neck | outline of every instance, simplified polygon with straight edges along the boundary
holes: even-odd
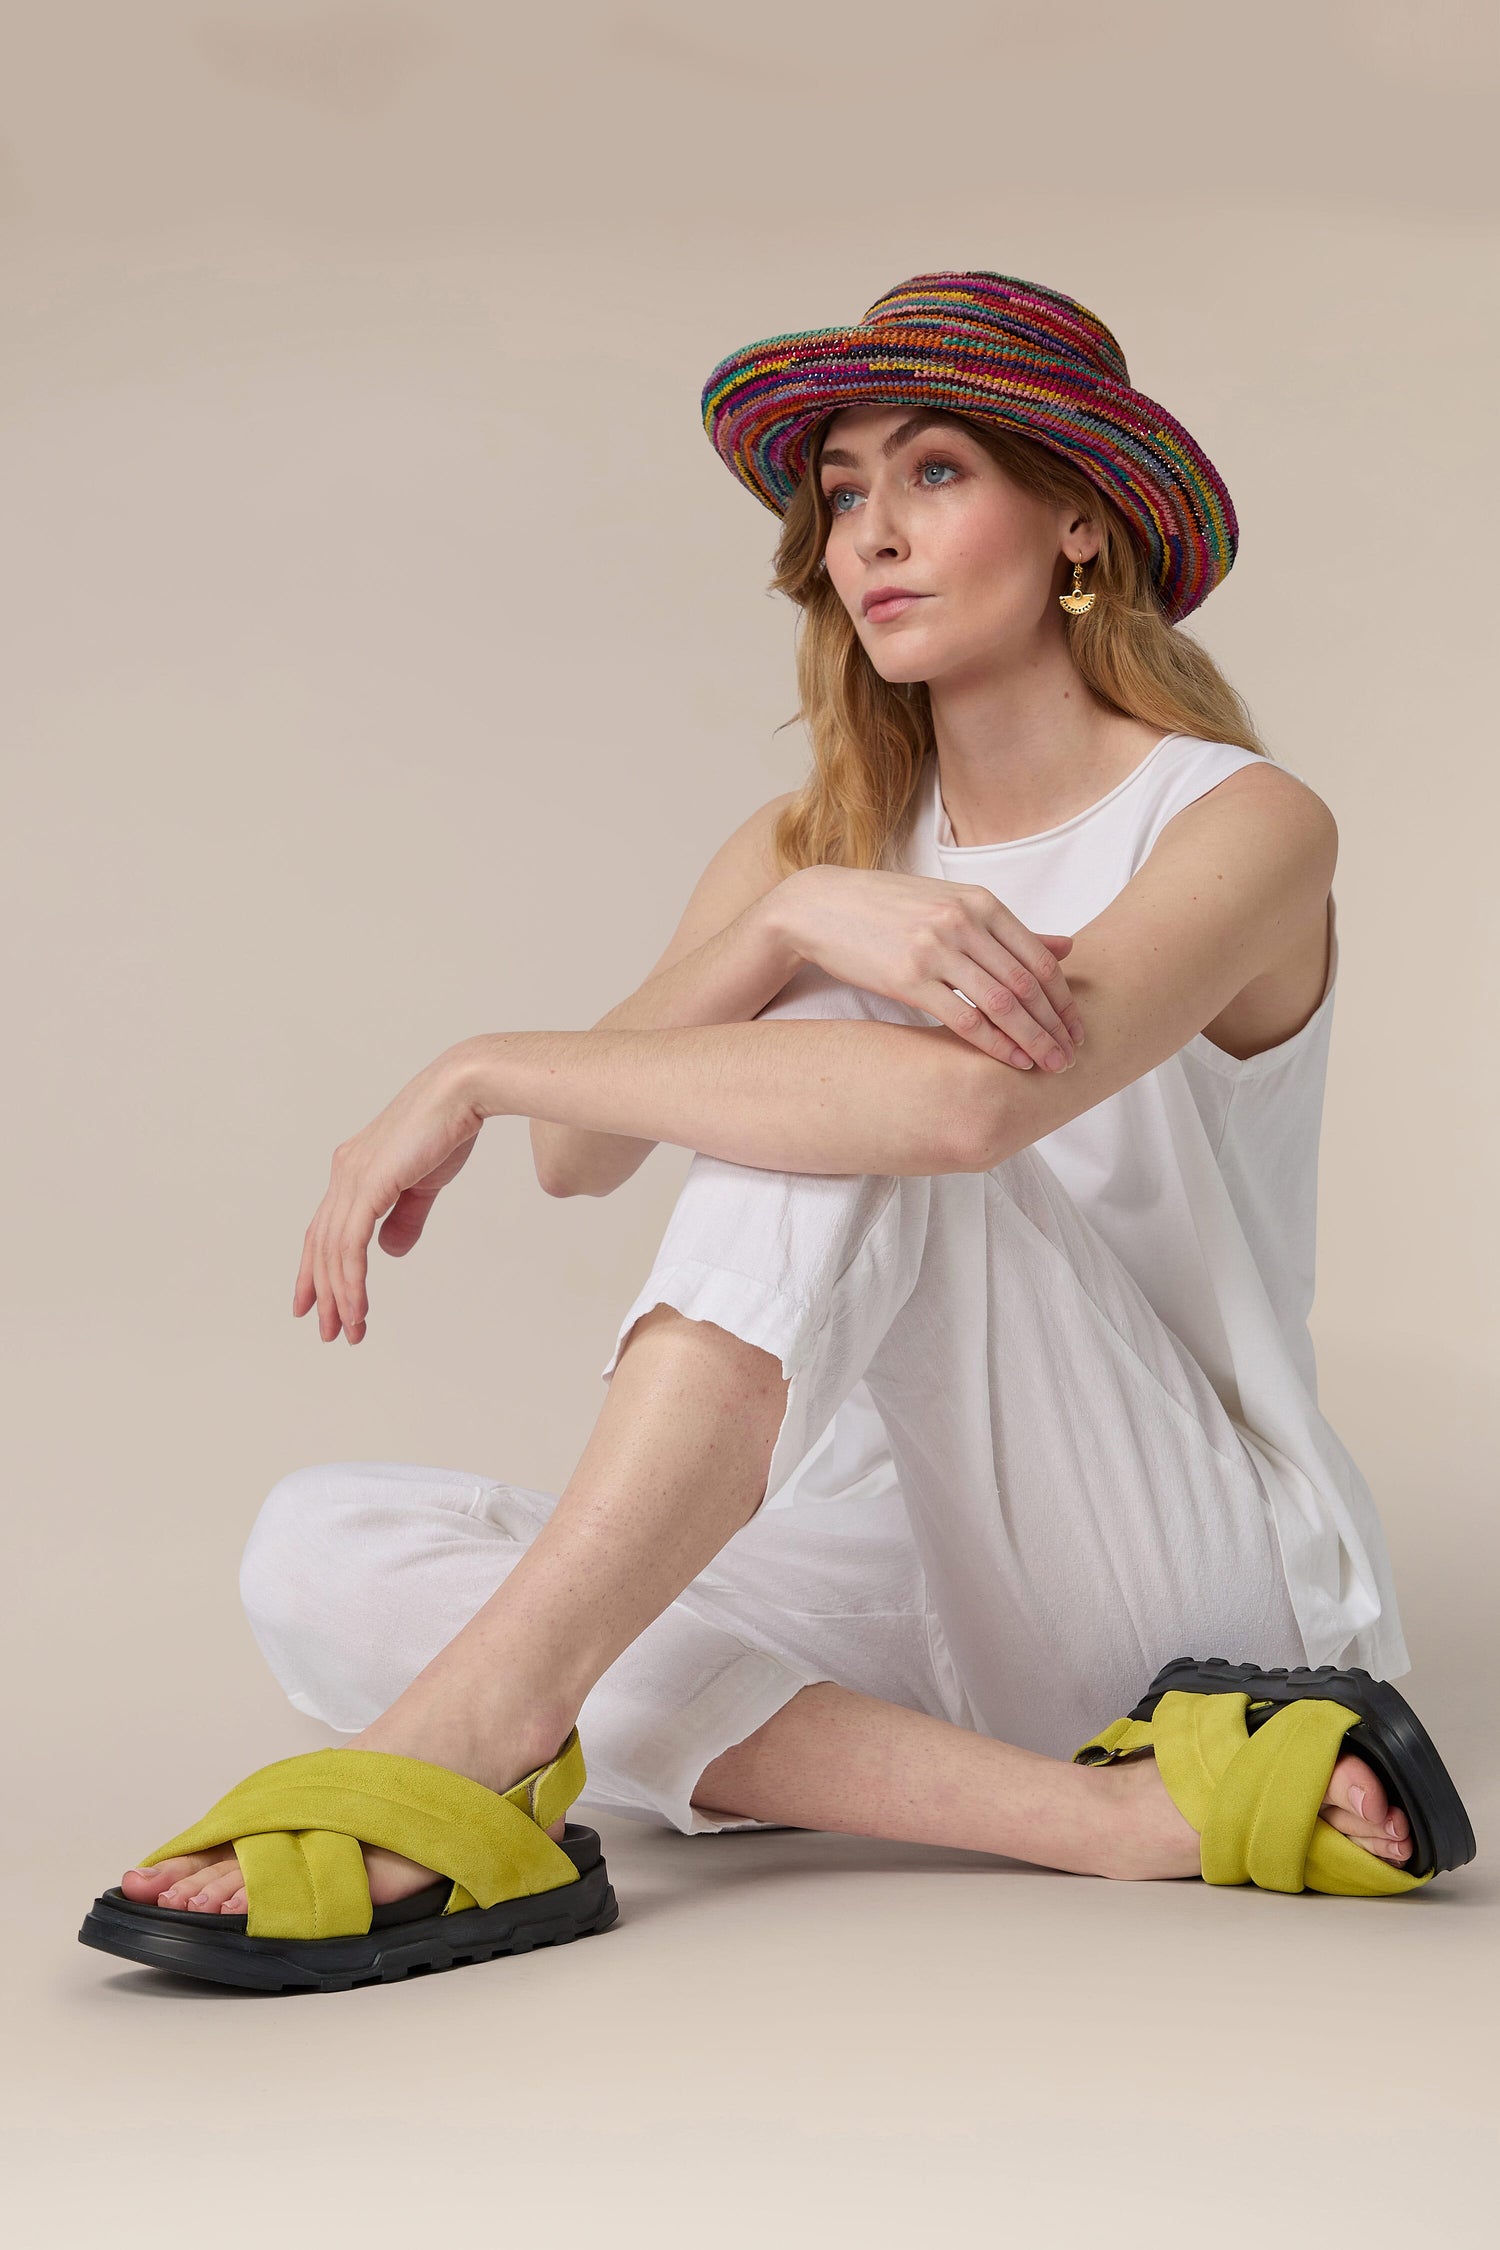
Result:
[[[942,795],[957,845],[1010,841],[1056,826],[1098,800],[1139,765],[1165,731],[1112,711],[1092,693],[1061,643],[1055,643],[1018,666],[928,682]]]

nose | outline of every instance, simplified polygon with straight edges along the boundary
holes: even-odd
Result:
[[[872,489],[859,510],[854,544],[860,559],[867,564],[903,555],[909,550],[897,508],[877,489]]]

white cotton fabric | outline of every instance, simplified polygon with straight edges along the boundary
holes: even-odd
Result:
[[[1131,1705],[1173,1656],[1360,1664],[1386,1678],[1408,1670],[1382,1531],[1369,1489],[1317,1407],[1310,1336],[1318,1132],[1337,957],[1317,1012],[1289,1041],[1242,1063],[1198,1036],[1156,1071],[986,1173],[904,1178],[780,1173],[695,1154],[649,1275],[619,1323],[606,1381],[637,1318],[663,1301],[777,1355],[789,1389],[761,1509],[596,1683],[578,1719],[590,1780],[580,1803],[692,1832],[764,1825],[692,1800],[705,1767],[813,1681],[826,1679],[1060,1758]],[[259,1643],[296,1707],[344,1731],[370,1722],[499,1586],[556,1505],[557,1495],[454,1469],[349,1460],[293,1471],[267,1496],[244,1556],[242,1594]],[[1079,930],[1131,879],[1169,818],[1255,754],[1172,734],[1115,790],[1066,824],[1008,844],[956,847],[931,759],[902,863],[914,871],[985,884],[1035,930]],[[804,966],[761,1015],[938,1019]]]
[[[1313,1663],[1354,1661],[1389,1679],[1409,1669],[1382,1527],[1369,1485],[1318,1407],[1315,1356],[1308,1323],[1314,1292],[1319,1145],[1339,955],[1336,900],[1329,899],[1329,969],[1318,1007],[1295,1034],[1251,1058],[1235,1059],[1200,1032],[1164,1064],[1033,1145],[1207,1374],[1259,1467],[1271,1501],[1295,1607]],[[911,871],[984,884],[1033,928],[1075,932],[1096,917],[1141,867],[1170,818],[1259,755],[1241,748],[1171,733],[1117,789],[1066,824],[1014,843],[958,847],[942,801],[935,760],[929,758],[923,816],[915,825]]]

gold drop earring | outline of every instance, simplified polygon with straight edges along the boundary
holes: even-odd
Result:
[[[1062,607],[1071,615],[1085,615],[1092,607],[1096,598],[1095,591],[1082,592],[1082,563],[1076,560],[1073,564],[1073,584],[1071,590],[1062,594],[1058,598]]]

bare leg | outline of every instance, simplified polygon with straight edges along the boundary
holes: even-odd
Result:
[[[690,1319],[663,1303],[634,1322],[581,1459],[547,1524],[497,1591],[382,1716],[350,1745],[419,1756],[502,1790],[555,1754],[601,1673],[709,1562],[761,1503],[789,1388],[775,1357],[708,1321]],[[126,1895],[206,1911],[245,1911],[234,1855],[215,1852],[126,1873]],[[430,1872],[387,1852],[365,1849],[373,1896],[380,1902],[406,1896],[432,1879]]]
[[[777,1358],[708,1321],[691,1319],[662,1303],[633,1324],[585,1451],[550,1520],[494,1595],[353,1746],[407,1752],[502,1790],[556,1753],[601,1673],[699,1573],[761,1504],[788,1391]],[[1144,1852],[1183,1856],[1185,1830],[1148,1760],[1114,1769],[1080,1769],[824,1683],[802,1691],[764,1727],[711,1766],[700,1787],[714,1808],[799,1825],[959,1845],[1086,1871],[1117,1872],[1123,1847],[1110,1828],[1134,1831],[1146,1805]],[[126,1895],[209,1911],[243,1912],[244,1897],[234,1856],[217,1854],[126,1873]],[[372,1896],[389,1901],[430,1881],[428,1869],[367,1849]],[[1331,1787],[1379,1790],[1370,1768],[1344,1759]],[[1194,1872],[1193,1864],[1141,1866],[1136,1873]]]
[[[809,1828],[983,1851],[1065,1870],[1132,1880],[1197,1875],[1199,1838],[1171,1801],[1149,1754],[1104,1767],[1077,1766],[1005,1744],[907,1708],[821,1682],[805,1687],[757,1731],[708,1764],[691,1800],[704,1812]],[[1391,1813],[1374,1770],[1352,1754],[1337,1761],[1322,1817],[1364,1846],[1398,1863],[1411,1855],[1406,1814]]]

